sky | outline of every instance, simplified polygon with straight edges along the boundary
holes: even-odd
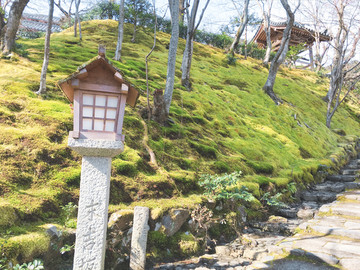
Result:
[[[198,29],[206,30],[212,32],[218,32],[222,25],[227,25],[232,17],[238,16],[238,13],[235,8],[231,0],[210,0],[207,10],[206,10],[202,21]],[[48,0],[30,0],[25,12],[30,13],[37,13],[45,15],[49,14],[48,13]],[[167,11],[166,17],[170,18],[169,17],[169,13],[167,8],[168,2],[167,0],[156,0],[155,4],[157,9],[157,14],[161,16]],[[281,7],[277,6],[279,7],[274,7],[274,19],[278,20],[281,16],[280,20],[285,20],[284,14]],[[200,4],[198,12],[198,16],[199,16],[204,6],[205,6],[206,0],[200,0]],[[96,1],[83,1],[82,8],[88,8],[90,2],[93,4]],[[252,9],[260,15],[258,6],[255,1],[251,1],[256,5]],[[55,16],[63,16],[59,9],[55,7]]]

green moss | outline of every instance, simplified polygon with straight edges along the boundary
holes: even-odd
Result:
[[[193,147],[201,156],[212,159],[215,159],[217,156],[216,152],[217,152],[215,148],[199,143],[194,142],[190,142],[191,147]]]
[[[199,175],[206,173],[220,173],[241,170],[245,176],[242,183],[258,198],[267,190],[283,190],[290,181],[296,181],[297,186],[302,187],[316,181],[314,177],[319,168],[331,172],[344,164],[348,154],[355,154],[354,143],[358,137],[344,134],[360,134],[358,99],[351,94],[334,115],[332,127],[343,131],[338,134],[328,129],[325,124],[326,105],[321,98],[325,95],[329,81],[309,71],[283,68],[279,71],[274,90],[279,97],[287,101],[277,107],[264,92],[259,91],[265,82],[268,70],[262,67],[260,61],[248,58],[229,66],[222,50],[195,43],[191,75],[193,91],[187,91],[181,86],[178,68],[170,112],[174,124],[163,127],[152,121],[146,122],[149,139],[148,144],[154,152],[158,166],[149,163],[150,157],[144,145],[144,126],[138,114],[139,108],[147,106],[144,58],[152,44],[152,33],[146,29],[139,28],[136,46],[128,41],[131,37],[132,26],[126,24],[122,62],[114,61],[114,65],[120,69],[126,80],[134,85],[141,93],[136,110],[127,106],[124,121],[125,149],[123,153],[114,158],[111,183],[110,210],[128,209],[138,205],[149,206],[158,217],[172,207],[192,207],[203,201],[196,182]],[[38,89],[43,54],[44,38],[16,41],[21,47],[21,56],[16,56],[16,62],[0,58],[0,163],[1,171],[0,188],[1,202],[14,208],[19,220],[8,222],[5,226],[30,222],[56,217],[59,212],[59,205],[78,200],[81,157],[67,147],[66,140],[68,131],[72,129],[72,115],[69,103],[56,86],[56,82],[72,73],[82,64],[96,55],[99,41],[106,45],[108,58],[113,58],[116,44],[117,22],[111,20],[83,22],[83,40],[73,37],[72,28],[52,35],[47,93],[39,97],[34,92]],[[150,91],[165,88],[169,35],[159,32],[157,36],[158,43],[149,64]],[[254,213],[261,215],[260,202],[253,202]],[[181,65],[181,51],[179,49],[177,67]],[[185,41],[180,40],[180,48],[184,48]]]
[[[222,161],[215,161],[212,167],[213,170],[217,173],[227,173],[231,171],[230,167],[226,162]]]
[[[134,177],[137,173],[137,165],[132,162],[124,161],[120,159],[115,159],[112,161],[112,165],[116,174],[122,175],[130,177]]]
[[[0,228],[7,227],[9,227],[15,225],[19,218],[14,208],[10,205],[6,203],[1,203],[0,206],[0,217],[1,215],[0,224]]]
[[[257,162],[249,160],[248,159],[247,164],[252,168],[253,168],[256,173],[272,174],[274,170],[274,167],[270,164],[266,162]]]
[[[64,170],[57,173],[53,178],[52,184],[62,183],[66,183],[69,187],[79,187],[80,185],[81,168],[75,167],[77,168],[68,168]]]
[[[1,254],[9,260],[14,262],[18,262],[31,261],[36,258],[43,255],[47,251],[50,246],[50,238],[45,233],[33,232],[35,233],[30,233],[22,235],[16,236],[6,239],[0,239]]]

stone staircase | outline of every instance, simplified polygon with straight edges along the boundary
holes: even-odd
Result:
[[[216,247],[216,254],[209,254],[183,262],[166,264],[155,267],[155,269],[195,269],[199,270],[204,269],[266,269],[287,270],[298,269],[311,270],[316,269],[320,270],[335,269],[356,270],[360,269],[360,184],[359,180],[360,170],[360,155],[355,159],[351,160],[337,175],[328,175],[324,182],[316,185],[301,194],[301,203],[291,208],[279,211],[279,216],[273,217],[266,222],[253,222],[251,227],[244,231],[243,237],[225,245]],[[297,231],[294,236],[289,235]]]

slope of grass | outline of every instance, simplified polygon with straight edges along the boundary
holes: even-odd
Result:
[[[269,188],[274,192],[283,189],[290,181],[296,181],[300,187],[311,182],[320,165],[332,165],[330,158],[336,158],[344,154],[340,144],[352,141],[354,137],[338,135],[325,126],[326,105],[321,98],[326,95],[328,81],[309,71],[280,68],[274,91],[284,100],[284,105],[276,106],[261,89],[267,77],[267,71],[258,60],[240,58],[235,65],[228,65],[224,51],[195,43],[192,73],[193,91],[186,91],[180,84],[180,66],[185,42],[180,40],[177,61],[176,81],[170,113],[175,124],[164,127],[154,122],[148,123],[150,147],[154,150],[160,169],[155,171],[148,163],[150,157],[142,143],[144,129],[137,112],[146,105],[145,63],[144,59],[152,45],[152,32],[148,29],[139,30],[136,43],[131,43],[131,26],[127,24],[124,38],[123,61],[112,63],[121,69],[127,80],[134,84],[142,94],[135,109],[127,108],[123,129],[126,136],[125,152],[113,159],[110,205],[110,211],[137,205],[147,205],[160,213],[171,207],[192,207],[201,200],[201,192],[196,183],[201,174],[241,171],[245,174],[243,182],[258,198]],[[70,107],[64,96],[55,85],[57,81],[69,75],[79,66],[96,55],[99,42],[106,45],[108,57],[112,59],[116,45],[117,25],[116,21],[92,21],[82,23],[83,42],[74,37],[71,29],[52,35],[47,94],[39,98],[34,93],[39,85],[44,39],[18,40],[18,55],[9,60],[0,59],[0,216],[8,217],[6,222],[0,222],[1,236],[5,239],[9,237],[5,232],[9,228],[30,222],[60,223],[61,205],[78,201],[80,174],[80,157],[67,148],[67,134],[72,128],[72,116]],[[150,59],[149,67],[150,89],[164,89],[166,81],[167,47],[170,37],[162,32],[157,34],[157,46]],[[358,135],[360,130],[358,100],[352,97],[348,106],[342,106],[333,119],[332,127],[343,130],[346,134]]]

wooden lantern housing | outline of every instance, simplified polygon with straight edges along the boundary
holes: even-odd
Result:
[[[122,129],[126,103],[134,107],[139,95],[137,90],[124,80],[119,70],[114,67],[105,56],[105,49],[100,47],[98,56],[77,69],[79,70],[64,80],[59,81],[58,85],[73,105],[74,114],[73,131],[70,131],[69,136],[76,139],[87,139],[124,140],[122,133]]]

